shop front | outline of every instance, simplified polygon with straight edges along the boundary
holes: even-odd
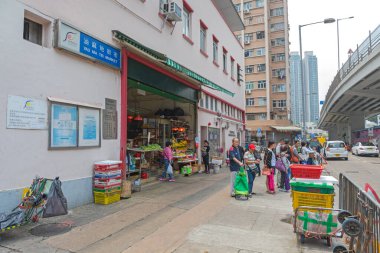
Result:
[[[125,179],[133,183],[132,184],[137,190],[141,184],[156,179],[158,175],[162,172],[163,164],[161,152],[167,142],[171,142],[174,156],[174,170],[180,171],[182,167],[196,164],[197,159],[196,152],[196,145],[195,141],[197,134],[196,128],[197,120],[197,113],[196,106],[198,98],[198,87],[176,76],[171,72],[135,54],[127,52],[127,78],[126,87],[127,92],[125,101],[126,109],[121,123],[122,127],[123,135],[125,134]]]

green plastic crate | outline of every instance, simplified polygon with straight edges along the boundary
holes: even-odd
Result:
[[[293,191],[304,192],[314,193],[327,194],[333,194],[334,192],[334,188],[332,184],[324,183],[315,183],[297,182],[291,182],[290,184]]]

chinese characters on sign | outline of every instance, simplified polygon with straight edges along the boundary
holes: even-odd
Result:
[[[121,54],[119,49],[115,48],[112,46],[102,42],[99,40],[72,27],[71,26],[59,21],[58,26],[59,31],[58,34],[58,42],[57,47],[62,48],[69,51],[91,59],[115,68],[120,69]]]
[[[7,128],[26,129],[47,129],[47,102],[42,100],[33,99],[24,97],[8,95],[7,116]]]

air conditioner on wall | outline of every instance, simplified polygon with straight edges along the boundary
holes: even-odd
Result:
[[[248,9],[244,9],[244,14],[246,14],[250,13],[250,10]]]
[[[245,40],[244,43],[246,45],[248,45],[252,42],[249,40]]]
[[[182,10],[177,3],[173,2],[169,2],[168,4],[164,4],[164,13],[163,13],[166,17],[167,20],[172,21],[182,21]]]

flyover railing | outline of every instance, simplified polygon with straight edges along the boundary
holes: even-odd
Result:
[[[370,196],[362,189],[343,174],[340,174],[339,179],[339,208],[348,211],[358,219],[362,226],[362,232],[355,240],[355,246],[361,249],[355,252],[363,252],[380,253],[380,227],[379,223],[380,219],[380,204],[375,199]]]
[[[369,32],[369,36],[359,45],[357,45],[357,49],[349,56],[348,60],[344,63],[342,67],[338,72],[330,86],[326,96],[325,101],[327,101],[330,99],[333,92],[339,85],[344,78],[354,69],[363,59],[373,51],[373,49],[380,45],[380,24],[373,32]]]

